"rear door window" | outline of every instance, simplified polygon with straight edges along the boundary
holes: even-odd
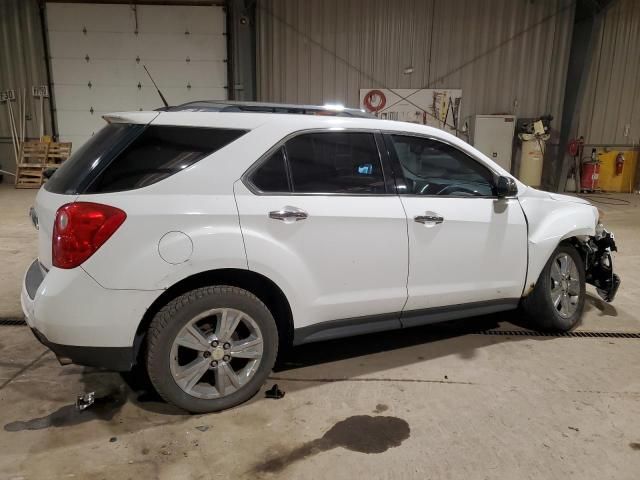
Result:
[[[303,133],[287,141],[285,145],[287,160],[290,165],[293,193],[335,193],[358,194],[380,194],[386,192],[382,165],[373,133],[357,132]]]
[[[250,181],[257,189],[264,193],[275,193],[290,192],[290,188],[286,162],[282,148],[279,148],[276,152],[271,155],[264,163],[262,163],[251,177]]]
[[[153,125],[110,124],[101,130],[88,141],[64,163],[45,185],[45,189],[55,193],[73,194],[86,193],[103,193],[130,190],[144,187],[160,181],[188,167],[234,141],[244,134],[246,130]]]

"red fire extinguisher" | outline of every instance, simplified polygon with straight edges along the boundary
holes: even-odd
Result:
[[[582,163],[581,174],[581,191],[592,192],[598,190],[599,186],[599,175],[600,163],[597,158],[596,149],[592,149],[591,158],[590,160]]]
[[[582,164],[581,188],[583,191],[592,192],[598,190],[599,186],[599,174],[600,164],[597,162],[586,162]]]
[[[615,176],[620,175],[623,173],[624,161],[624,157],[622,153],[618,153],[615,163]]]

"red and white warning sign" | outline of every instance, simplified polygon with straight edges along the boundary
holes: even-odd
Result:
[[[436,127],[455,133],[459,127],[462,95],[462,89],[360,89],[360,107],[382,119],[396,120],[422,124]]]

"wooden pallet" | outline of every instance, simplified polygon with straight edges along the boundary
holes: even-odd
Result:
[[[20,150],[20,161],[16,167],[15,188],[38,188],[42,185],[44,168],[47,160],[47,156],[49,145],[48,143],[32,141],[22,143]]]
[[[71,151],[72,146],[71,142],[61,143],[53,142],[49,144],[47,155],[47,168],[56,168],[60,166],[63,162],[69,158]]]
[[[70,156],[71,150],[71,143],[65,143],[29,141],[25,142],[21,145],[20,156],[20,161],[16,167],[15,188],[39,188],[46,180],[44,173],[47,169],[60,167],[63,162]]]

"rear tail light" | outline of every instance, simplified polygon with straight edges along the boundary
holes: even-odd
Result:
[[[52,262],[55,267],[69,269],[79,266],[101,247],[121,225],[126,218],[126,213],[118,208],[101,204],[85,202],[77,202],[64,205],[57,210],[53,231],[53,239]]]

